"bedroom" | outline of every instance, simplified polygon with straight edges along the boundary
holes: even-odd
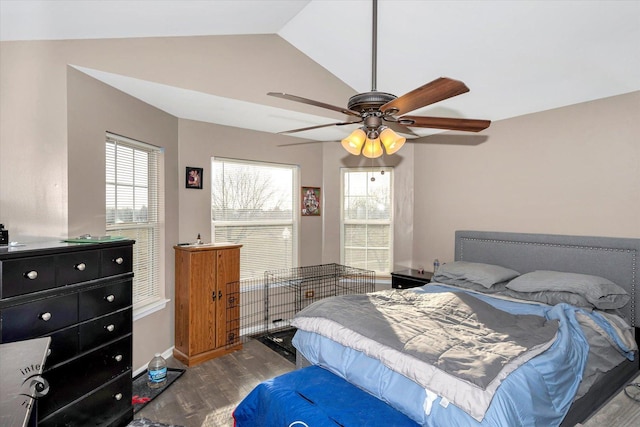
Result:
[[[103,145],[87,145],[86,140],[104,140],[104,130],[117,128],[121,134],[166,147],[166,260],[173,259],[173,243],[192,240],[199,231],[207,238],[210,223],[207,194],[184,189],[181,183],[184,166],[207,166],[210,155],[301,164],[304,185],[321,186],[326,200],[322,218],[304,218],[301,233],[306,241],[318,243],[301,248],[300,265],[339,261],[339,231],[338,168],[345,161],[358,162],[362,159],[347,156],[338,144],[312,144],[287,150],[276,146],[292,141],[291,137],[179,118],[155,108],[117,90],[68,65],[69,64],[237,99],[294,109],[291,105],[266,99],[266,91],[285,90],[339,105],[355,91],[276,34],[264,35],[237,35],[167,39],[121,39],[3,42],[0,60],[0,181],[1,189],[0,218],[11,232],[12,240],[26,240],[41,236],[59,238],[87,233],[104,234]],[[609,96],[495,121],[485,133],[491,140],[475,146],[437,144],[448,135],[431,137],[425,144],[407,144],[397,155],[384,159],[385,165],[396,166],[396,229],[393,261],[398,265],[428,266],[435,257],[445,261],[453,259],[453,234],[456,229],[474,229],[629,237],[640,238],[640,146],[636,143],[639,132],[640,93],[636,77],[626,89]],[[134,322],[134,367],[142,366],[157,351],[165,351],[173,345],[173,311],[168,307]],[[613,69],[629,67],[638,75],[636,31],[621,56],[624,65],[609,64]],[[166,297],[172,299],[173,264],[165,265]],[[532,60],[532,69],[547,72],[553,63]],[[367,52],[359,59],[364,65],[364,90],[369,85]],[[451,77],[463,79],[472,88],[468,98],[478,93],[463,71]],[[598,82],[616,83],[613,72]],[[407,84],[407,90],[428,79],[422,78]],[[576,76],[560,74],[559,81],[568,82]],[[437,69],[425,73],[436,77],[446,72]],[[591,57],[587,66],[596,67],[600,60]],[[580,48],[587,50],[592,39]]]

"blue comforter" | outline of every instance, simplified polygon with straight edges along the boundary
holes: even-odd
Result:
[[[388,368],[378,361],[359,352],[345,347],[319,335],[299,330],[292,343],[302,355],[313,364],[322,366],[362,388],[404,413],[420,424],[426,426],[558,426],[565,416],[578,389],[587,360],[589,345],[576,317],[578,311],[591,317],[619,344],[619,351],[632,361],[634,352],[624,346],[603,317],[590,313],[567,304],[552,306],[516,302],[475,293],[471,294],[501,310],[516,314],[531,314],[558,320],[560,326],[557,339],[547,351],[524,364],[505,379],[498,389],[482,421],[478,422],[469,415],[444,399],[434,396],[412,381]],[[427,293],[460,291],[445,285],[430,285],[414,290]]]

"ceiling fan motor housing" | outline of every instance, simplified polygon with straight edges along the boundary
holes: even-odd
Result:
[[[369,111],[378,111],[380,107],[387,103],[396,99],[395,95],[389,93],[374,91],[353,95],[348,102],[348,109],[354,111],[360,112],[361,113]]]

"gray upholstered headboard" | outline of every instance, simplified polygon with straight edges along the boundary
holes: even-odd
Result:
[[[550,270],[595,275],[606,278],[621,286],[632,296],[631,300],[621,311],[632,326],[640,327],[640,311],[635,308],[640,299],[639,269],[640,265],[640,239],[601,237],[555,235],[500,232],[470,231],[456,231],[455,239],[455,260],[460,260],[501,265],[523,273],[538,270]]]

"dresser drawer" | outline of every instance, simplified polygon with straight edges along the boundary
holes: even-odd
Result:
[[[102,271],[102,277],[106,277],[131,272],[133,269],[133,251],[131,246],[122,247],[106,249],[102,250],[102,257],[101,261]]]
[[[54,256],[41,256],[39,257],[30,257],[21,259],[0,261],[1,280],[0,297],[4,298],[31,293],[52,288],[56,286],[55,279],[55,265]]]
[[[78,341],[78,329],[77,325],[72,327],[61,330],[50,335],[51,339],[49,350],[45,365],[45,370],[53,366],[77,355],[79,346]]]
[[[131,332],[132,316],[132,310],[128,309],[106,316],[102,317],[86,323],[80,324],[79,329],[80,333],[79,338],[81,352],[89,350],[93,347],[116,339]]]
[[[0,317],[2,320],[2,342],[10,342],[42,336],[75,323],[78,321],[77,294],[70,294],[63,296],[40,300],[4,309],[0,313]]]
[[[124,281],[118,282],[111,285],[80,292],[79,297],[79,320],[82,321],[90,319],[130,306],[132,303],[132,282],[130,279]]]
[[[43,376],[50,384],[50,392],[38,400],[38,410],[39,418],[43,418],[75,400],[87,394],[116,377],[131,369],[131,335],[89,353],[66,364],[58,366],[50,371],[46,371]]]
[[[100,250],[85,250],[87,251],[73,252],[57,256],[57,267],[56,278],[58,286],[67,285],[95,279],[100,277]]]
[[[55,427],[59,426],[78,427],[109,425],[113,419],[123,418],[128,422],[132,417],[132,409],[131,405],[132,393],[132,376],[130,370],[123,374],[81,400],[51,415],[45,419],[40,415],[39,427]]]

